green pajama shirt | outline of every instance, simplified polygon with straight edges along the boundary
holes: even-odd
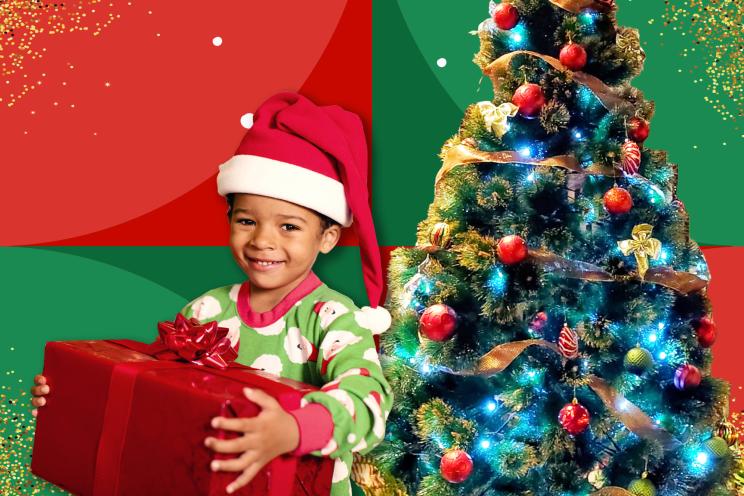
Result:
[[[187,304],[181,312],[187,318],[195,317],[202,322],[217,320],[219,326],[228,328],[230,338],[238,348],[237,362],[283,377],[320,387],[320,391],[309,393],[302,399],[302,407],[312,402],[322,405],[330,412],[334,424],[332,437],[322,449],[310,453],[315,456],[327,456],[335,460],[331,496],[347,496],[351,494],[350,478],[353,452],[365,454],[384,439],[386,420],[392,406],[392,391],[382,372],[372,333],[363,313],[349,298],[325,285],[311,272],[305,280],[269,312],[257,313],[250,309],[250,290],[247,282],[217,288],[209,291]]]

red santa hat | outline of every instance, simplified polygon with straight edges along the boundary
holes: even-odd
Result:
[[[362,122],[357,115],[338,106],[318,106],[305,97],[295,93],[285,92],[272,96],[261,105],[254,114],[254,124],[246,133],[234,156],[219,167],[217,181],[219,194],[223,196],[232,193],[249,193],[285,200],[305,207],[325,215],[346,227],[353,226],[359,240],[364,281],[370,305],[361,310],[371,315],[374,327],[387,329],[390,325],[390,315],[382,306],[383,278],[380,255],[369,203],[369,193],[367,187],[367,145]]]

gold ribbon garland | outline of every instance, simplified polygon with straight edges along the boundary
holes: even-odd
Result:
[[[354,453],[354,456],[351,471],[351,478],[354,482],[363,492],[367,496],[408,496],[402,488],[403,484],[396,480],[394,484],[388,484],[383,476],[381,471],[375,464],[371,457]]]
[[[620,487],[614,486],[608,486],[590,494],[590,496],[636,496],[626,489]]]
[[[623,98],[616,96],[612,88],[596,77],[580,71],[573,72],[562,64],[559,60],[553,57],[532,51],[524,50],[518,50],[503,55],[489,64],[483,71],[485,75],[489,76],[492,80],[494,87],[500,86],[501,82],[505,75],[511,72],[510,68],[510,64],[513,58],[518,55],[528,55],[539,59],[545,62],[556,70],[568,72],[574,80],[586,87],[598,98],[605,108],[609,110],[616,109],[620,109],[630,114],[635,114],[635,106],[629,101]]]
[[[672,450],[678,448],[681,444],[670,433],[654,424],[650,417],[602,379],[594,375],[588,375],[589,381],[588,385],[603,402],[609,411],[613,413],[628,430],[643,438],[658,442],[666,450]],[[499,373],[506,369],[520,354],[530,346],[539,346],[560,354],[558,347],[553,343],[545,340],[537,339],[526,340],[504,343],[496,346],[481,358],[474,369],[462,371],[453,371],[445,367],[440,368],[454,375],[488,377]]]
[[[577,14],[583,10],[588,8],[591,9],[604,12],[605,11],[611,10],[607,4],[593,0],[550,0],[550,3],[556,6],[572,13]]]
[[[558,273],[569,278],[580,279],[589,281],[602,282],[622,281],[627,279],[627,276],[614,276],[600,267],[590,263],[570,260],[545,250],[531,250],[529,252],[530,259],[537,263],[550,272]],[[655,267],[647,270],[642,281],[660,285],[686,295],[703,289],[707,287],[708,281],[688,272],[679,272],[667,267]]]

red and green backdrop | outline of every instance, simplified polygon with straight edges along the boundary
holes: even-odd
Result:
[[[297,90],[324,104],[337,103],[363,115],[371,144],[371,179],[373,210],[383,255],[396,246],[414,244],[417,223],[424,218],[432,196],[440,145],[455,132],[467,103],[490,98],[491,91],[471,59],[479,44],[469,33],[488,14],[486,0],[459,3],[404,0],[329,0],[322,2],[250,2],[227,0],[217,4],[145,1],[71,1],[59,5],[13,0],[0,4],[0,161],[3,173],[0,182],[0,305],[3,315],[0,337],[0,437],[0,494],[51,494],[56,490],[27,475],[32,430],[27,391],[42,366],[43,345],[48,340],[115,337],[148,340],[154,336],[156,321],[170,319],[184,303],[207,289],[243,279],[228,250],[225,205],[214,189],[217,166],[232,154],[244,130],[240,120],[268,96],[280,90]],[[657,102],[649,147],[665,149],[680,166],[679,195],[690,211],[692,236],[704,247],[713,277],[710,290],[721,335],[716,343],[714,373],[732,382],[734,408],[744,402],[739,305],[740,282],[744,275],[744,222],[741,218],[744,149],[737,53],[720,48],[741,41],[741,32],[719,29],[719,34],[700,40],[699,25],[717,26],[717,13],[698,12],[698,23],[688,21],[696,8],[684,0],[663,2],[618,1],[620,23],[639,28],[647,55],[646,69],[633,83]],[[315,270],[327,283],[366,304],[355,237],[346,232],[339,248],[319,260]]]

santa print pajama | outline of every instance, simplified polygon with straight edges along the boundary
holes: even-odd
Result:
[[[351,492],[349,479],[353,452],[366,453],[383,440],[385,429],[385,422],[392,406],[392,391],[382,372],[372,333],[363,313],[350,299],[325,285],[311,272],[306,279],[269,312],[255,313],[250,309],[250,288],[248,282],[212,289],[188,304],[181,312],[187,318],[195,317],[203,322],[217,320],[219,326],[229,328],[231,341],[238,346],[238,362],[276,375],[321,387],[320,391],[307,394],[302,401],[302,408],[291,412],[300,427],[300,444],[295,453],[299,455],[310,453],[316,456],[328,456],[335,459],[331,496],[348,496]]]

